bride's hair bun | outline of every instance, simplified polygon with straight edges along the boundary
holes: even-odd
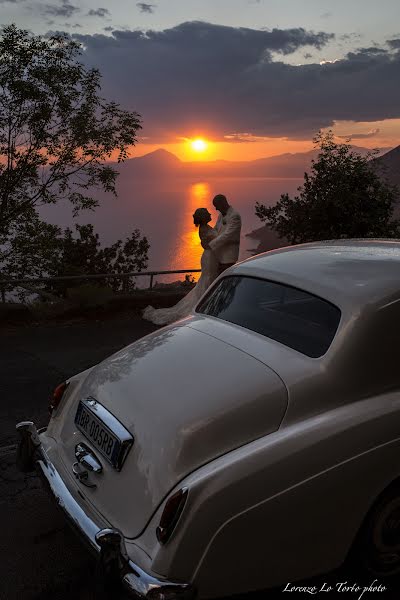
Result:
[[[194,223],[197,226],[210,222],[212,218],[207,208],[200,208],[196,209],[193,215]]]

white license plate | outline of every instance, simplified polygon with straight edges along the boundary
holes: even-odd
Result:
[[[81,401],[79,404],[75,419],[75,423],[77,427],[92,444],[94,448],[98,451],[109,461],[112,466],[117,467],[118,459],[121,447],[121,442],[99,418]]]

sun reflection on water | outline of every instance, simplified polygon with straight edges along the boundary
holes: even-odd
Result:
[[[179,239],[180,243],[175,257],[176,269],[195,268],[200,268],[200,262],[203,249],[201,245],[198,233],[198,229],[193,223],[193,214],[196,209],[202,207],[208,208],[211,214],[213,214],[211,203],[211,195],[210,186],[206,183],[202,182],[198,182],[188,187],[184,210],[185,214],[182,229],[179,233]],[[197,280],[200,274],[194,272],[193,277]]]

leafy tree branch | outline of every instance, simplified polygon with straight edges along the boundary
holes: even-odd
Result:
[[[322,240],[348,238],[386,237],[391,238],[400,237],[400,221],[393,218],[394,209],[399,198],[399,190],[380,177],[373,160],[377,152],[370,152],[364,157],[355,152],[348,143],[336,144],[332,131],[325,133],[319,133],[314,139],[314,143],[320,150],[317,160],[313,160],[310,173],[305,173],[303,186],[298,188],[299,194],[292,198],[287,194],[282,194],[279,201],[273,206],[268,207],[260,203],[256,203],[255,214],[282,238],[293,244]]]

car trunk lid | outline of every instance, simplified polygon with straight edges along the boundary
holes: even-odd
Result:
[[[240,349],[187,326],[178,325],[166,328],[141,339],[105,360],[92,370],[82,385],[79,397],[65,407],[59,432],[62,458],[67,467],[72,469],[77,460],[76,447],[83,444],[92,452],[102,465],[102,473],[90,473],[87,482],[76,482],[82,493],[112,525],[120,528],[127,537],[135,537],[139,535],[163,499],[185,476],[211,460],[277,429],[284,415],[287,405],[287,391],[280,378],[267,366]],[[120,471],[113,467],[106,457],[76,425],[75,418],[80,400],[93,400],[112,415],[133,437],[133,444]],[[88,481],[95,484],[95,488],[87,487]]]

